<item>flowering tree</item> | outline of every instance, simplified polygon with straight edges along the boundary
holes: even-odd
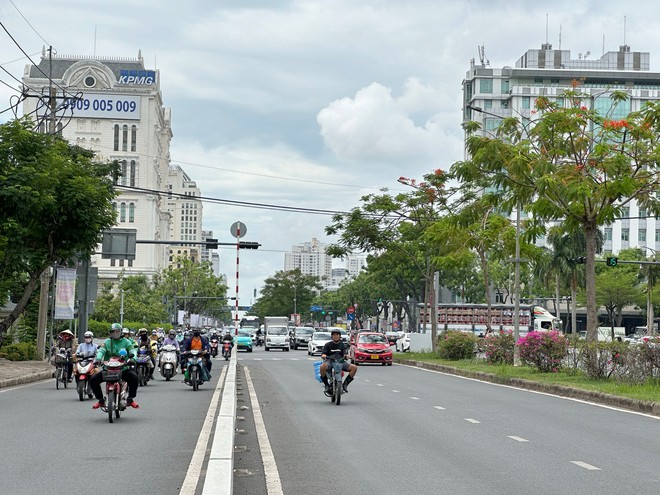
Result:
[[[478,136],[479,123],[466,123],[467,145],[470,159],[454,165],[453,170],[460,180],[487,185],[493,188],[502,196],[502,208],[512,210],[519,207],[531,215],[535,223],[526,234],[533,235],[544,233],[547,222],[560,221],[568,232],[584,231],[586,245],[587,341],[597,340],[597,312],[595,286],[595,259],[597,232],[600,226],[612,223],[632,200],[648,211],[660,214],[658,191],[660,187],[660,103],[649,102],[640,110],[616,120],[612,118],[618,106],[629,99],[625,92],[614,91],[599,98],[610,106],[606,109],[591,95],[579,93],[575,88],[564,94],[565,107],[543,97],[538,98],[533,122],[526,122],[514,117],[503,120],[495,136]]]

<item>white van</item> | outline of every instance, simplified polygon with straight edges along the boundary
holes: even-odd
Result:
[[[264,346],[266,351],[273,349],[282,349],[289,352],[290,346],[290,339],[288,326],[284,325],[267,325]]]

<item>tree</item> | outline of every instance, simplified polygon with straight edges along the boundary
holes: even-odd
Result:
[[[596,98],[573,89],[562,96],[569,105],[562,107],[545,97],[537,98],[535,120],[530,124],[513,117],[504,119],[495,137],[476,135],[479,125],[473,122],[466,125],[469,160],[455,164],[453,169],[460,180],[486,182],[501,195],[503,208],[520,208],[532,215],[539,233],[544,232],[547,222],[561,221],[569,233],[584,231],[586,243],[587,340],[596,341],[598,327],[595,282],[596,235],[599,227],[613,222],[633,199],[644,209],[660,215],[660,203],[657,192],[660,187],[659,165],[660,143],[660,104],[651,101],[639,112],[630,113],[626,119],[614,121],[611,116],[617,106],[629,98],[625,92],[613,91],[601,98],[609,103],[610,111],[603,117],[594,108]]]
[[[309,308],[315,296],[316,292],[322,288],[318,276],[302,274],[298,268],[290,271],[279,271],[265,280],[259,299],[253,304],[251,312],[258,315],[261,320],[266,316],[288,316],[294,313],[294,304],[296,309],[302,312],[304,308]]]
[[[124,320],[129,321],[151,323],[161,323],[168,322],[168,316],[167,309],[149,281],[146,275],[126,276],[122,274],[119,279],[118,290],[114,291],[111,283],[105,284],[94,306],[93,319],[100,321],[112,322],[119,321],[121,310],[121,291],[124,291]]]
[[[30,131],[33,125],[27,118],[0,125],[0,294],[5,295],[10,291],[19,295],[15,309],[0,324],[0,342],[9,327],[23,311],[43,272],[55,262],[63,266],[71,266],[76,260],[88,258],[96,249],[102,238],[102,231],[113,226],[116,219],[112,207],[112,199],[116,196],[112,178],[118,171],[116,164],[101,164],[93,161],[93,152],[71,145],[59,137]]]
[[[603,271],[596,276],[596,300],[598,305],[604,307],[607,312],[611,326],[612,340],[614,340],[614,326],[621,326],[622,320],[622,311],[625,306],[633,304],[639,299],[641,291],[636,285],[636,273],[629,271],[624,271],[616,269],[612,269]]]

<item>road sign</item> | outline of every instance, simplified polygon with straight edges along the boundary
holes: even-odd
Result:
[[[330,322],[332,318],[331,319],[331,315],[330,317],[329,315],[325,317],[325,321]]]
[[[347,316],[347,320],[352,321],[355,319],[355,314],[353,313],[348,313]]]
[[[323,307],[314,305],[310,307],[310,311],[313,312],[321,311]]]
[[[352,315],[350,314],[354,314],[355,310],[356,309],[352,306],[349,306],[347,309],[347,314]]]
[[[247,232],[247,226],[243,223],[239,221],[233,223],[230,227],[230,232],[232,236],[236,238],[240,238],[244,237]],[[239,228],[240,230],[240,237],[238,234]]]

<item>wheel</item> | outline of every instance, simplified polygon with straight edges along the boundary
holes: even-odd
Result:
[[[384,362],[380,364],[382,364],[383,365],[384,367],[387,363]]]
[[[85,390],[85,382],[80,380],[79,380],[77,384],[77,390],[79,398],[80,401],[84,401]]]
[[[307,352],[308,356],[312,355],[312,353],[308,350]]]
[[[68,385],[68,381],[67,374],[65,370],[66,369],[62,369],[62,382],[64,386],[65,390],[66,389]]]
[[[342,385],[335,381],[334,385],[335,391],[335,403],[336,405],[340,405],[342,392]]]
[[[290,349],[288,347],[284,349],[287,353]]]
[[[267,345],[265,348],[265,351],[269,351],[270,349]]]
[[[247,352],[252,352],[253,350],[253,348],[251,347],[249,348],[248,348]]]
[[[117,403],[117,407],[113,409],[115,409],[115,418],[120,418],[120,413],[121,415],[120,409],[118,404]],[[118,397],[117,401],[121,400]]]
[[[392,366],[392,363],[390,362],[386,364],[389,366]]]
[[[113,390],[109,390],[108,393],[107,397],[106,404],[108,415],[108,419],[110,423],[114,422],[113,412],[115,408],[115,391]]]
[[[172,376],[172,370],[170,369],[166,369],[165,372],[165,377],[166,381],[170,381],[170,380]]]
[[[62,368],[60,368],[58,367],[56,371],[56,377],[55,375],[56,381],[56,389],[60,390],[59,389],[62,372]]]
[[[198,372],[197,370],[193,370],[190,374],[190,379],[192,383],[193,391],[197,391],[199,386],[198,379]]]

